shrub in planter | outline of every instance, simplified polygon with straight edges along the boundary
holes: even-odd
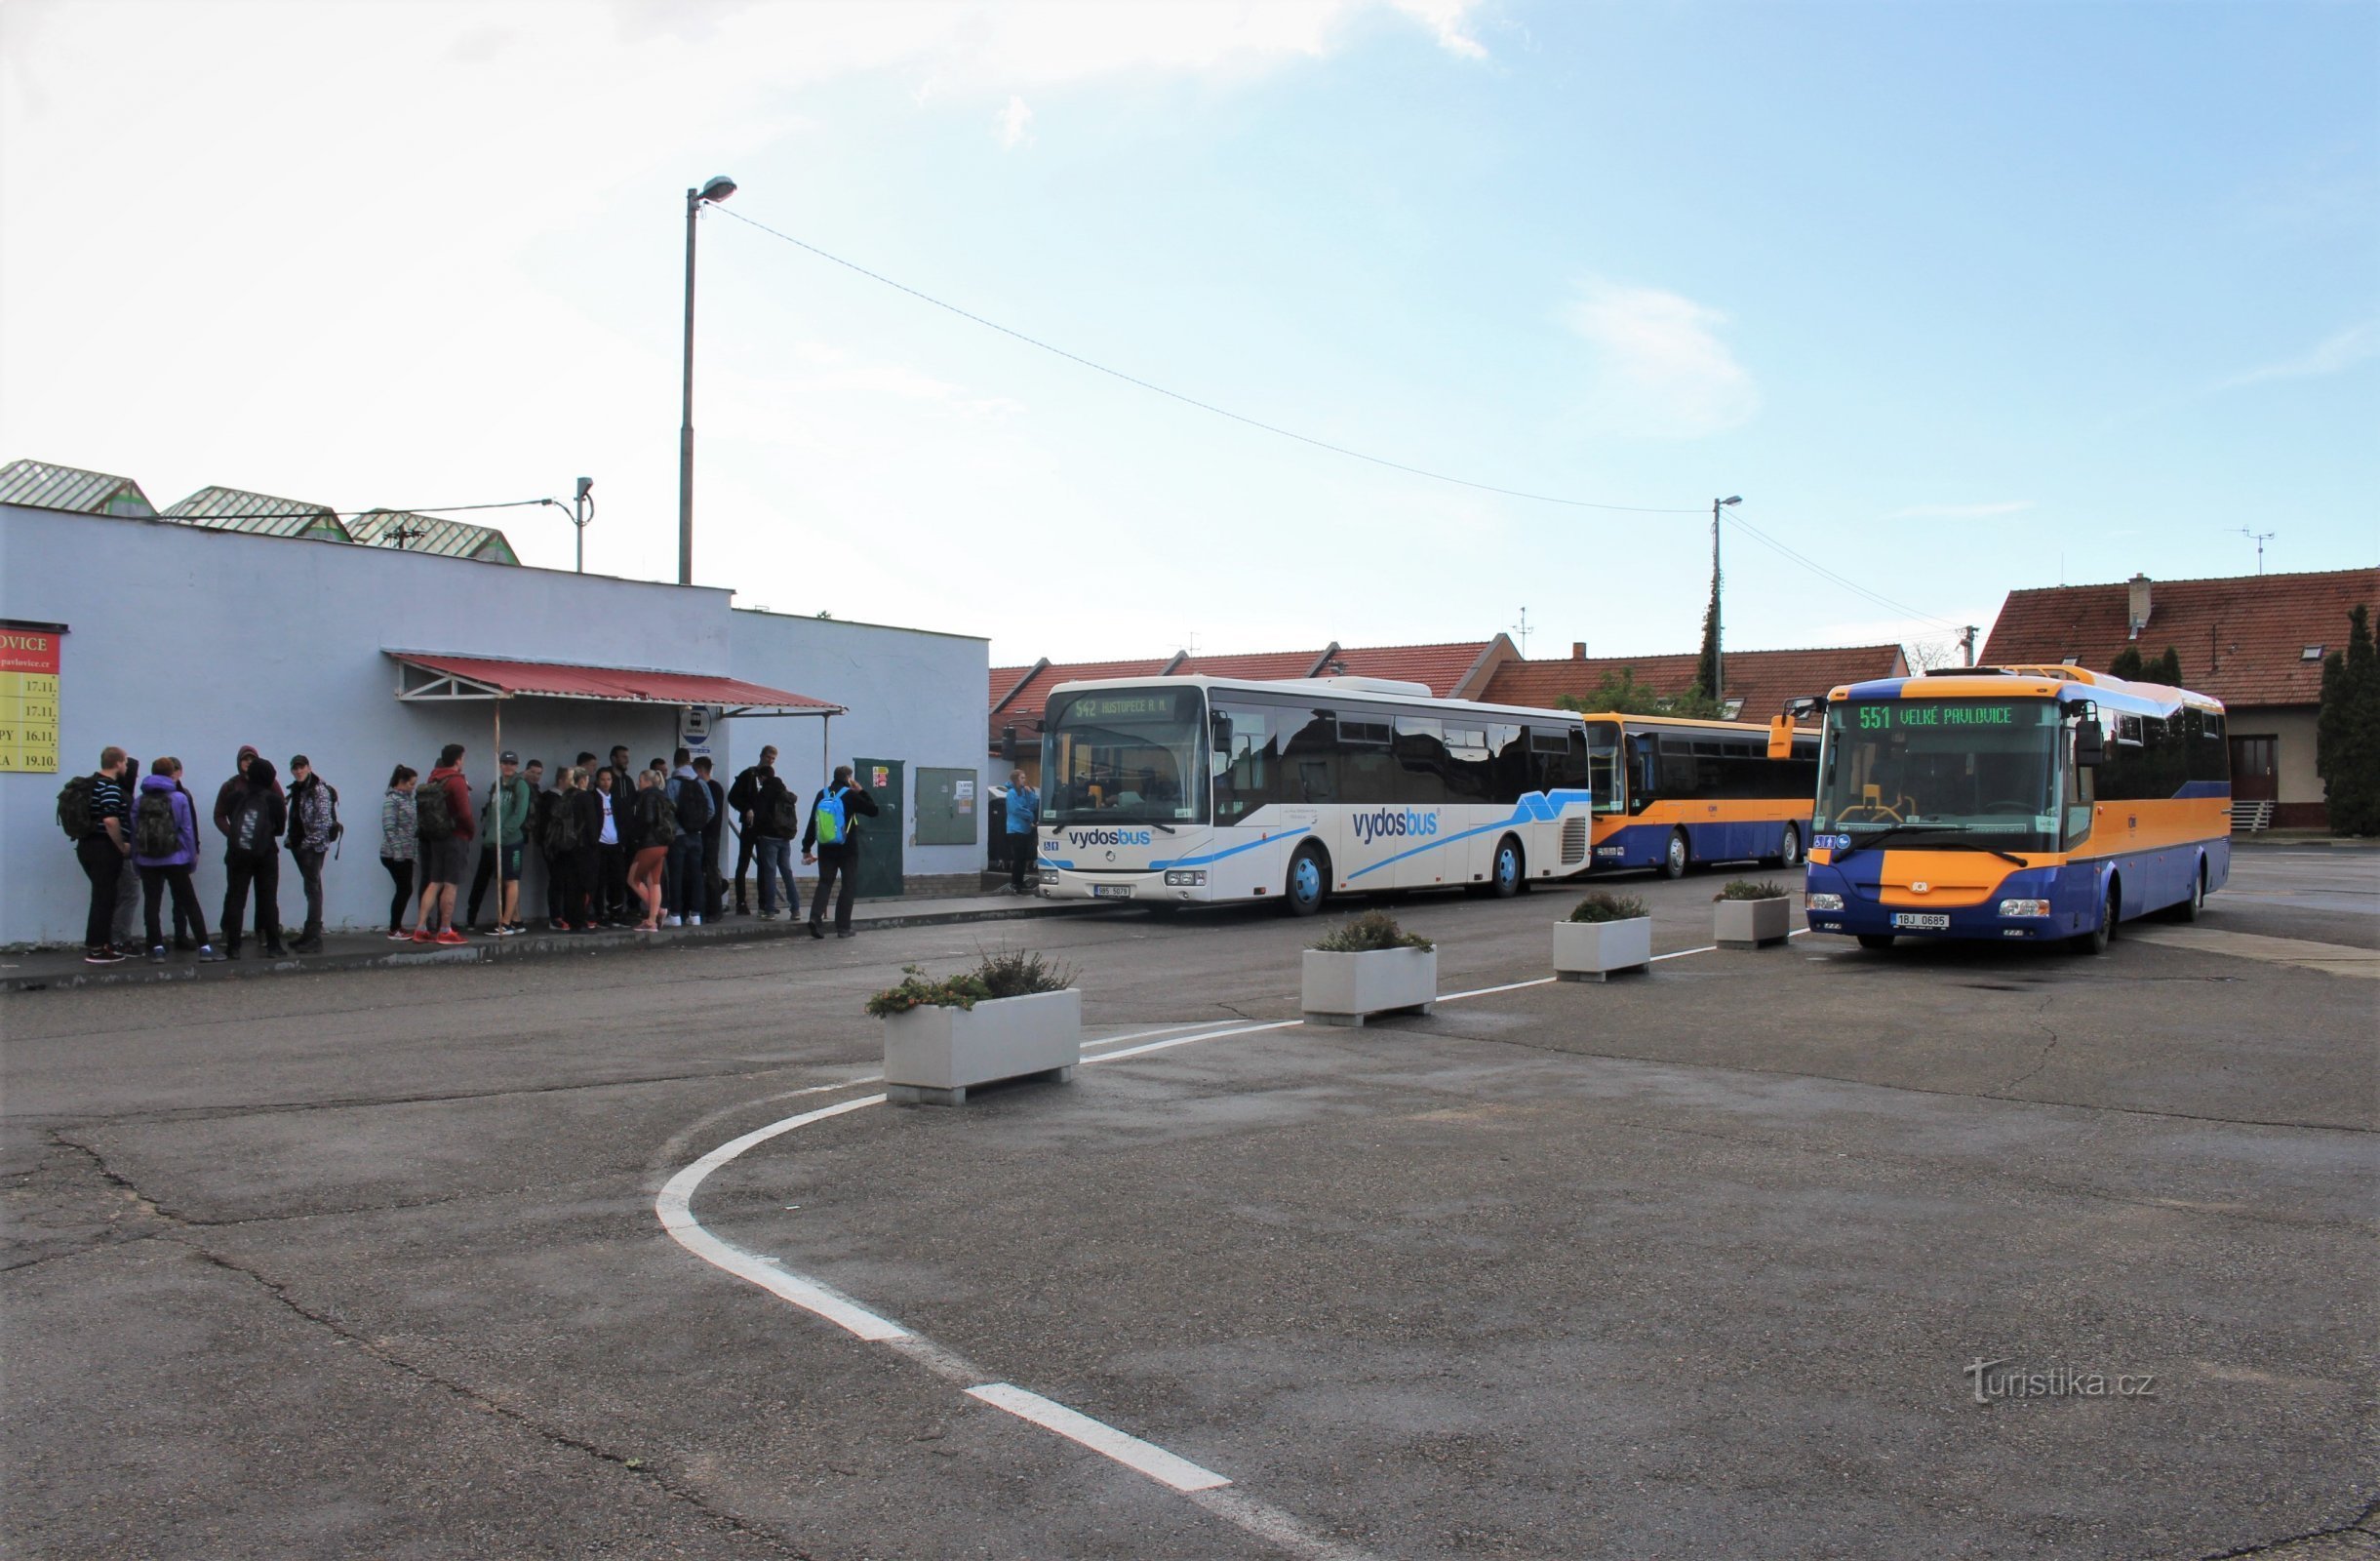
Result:
[[[936,980],[917,966],[906,966],[901,983],[872,995],[865,1008],[884,1021],[886,1096],[899,1103],[963,1104],[970,1087],[1004,1079],[1038,1075],[1065,1082],[1081,1060],[1081,999],[1072,969],[1030,953],[1005,952],[984,956],[973,969]]]
[[[1316,941],[1302,956],[1301,1008],[1308,1019],[1329,1023],[1360,1026],[1368,1016],[1391,1012],[1428,1013],[1435,1001],[1436,954],[1431,941],[1406,931],[1385,911],[1370,911],[1351,920]]]
[[[1558,978],[1567,981],[1607,981],[1611,974],[1629,971],[1650,973],[1650,919],[1643,900],[1598,890],[1584,897],[1566,919],[1553,925],[1554,967]]]
[[[1722,948],[1747,949],[1786,942],[1790,933],[1791,902],[1786,888],[1775,882],[1736,879],[1726,884],[1716,898],[1715,939]]]

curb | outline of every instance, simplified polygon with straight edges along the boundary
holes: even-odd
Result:
[[[762,941],[805,936],[806,922],[797,919],[773,924],[743,919],[694,928],[671,929],[660,935],[609,931],[590,934],[531,934],[500,941],[476,938],[469,945],[391,948],[381,952],[355,952],[278,959],[247,958],[205,966],[179,961],[154,966],[137,958],[121,966],[0,978],[0,991],[24,992],[201,981],[238,981],[287,975],[488,963],[599,954],[614,951],[655,952],[694,943]],[[1036,902],[986,908],[897,913],[854,919],[856,932],[1065,916],[1107,907],[1091,902]]]

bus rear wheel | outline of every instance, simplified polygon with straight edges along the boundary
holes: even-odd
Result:
[[[1884,950],[1892,947],[1896,939],[1891,934],[1858,934],[1856,940],[1862,948],[1873,950]]]
[[[1507,835],[1499,842],[1493,859],[1490,888],[1495,899],[1510,899],[1527,889],[1525,858],[1520,843]]]
[[[2196,870],[2190,896],[2170,908],[2169,919],[2182,924],[2198,921],[2204,908],[2206,886],[2206,871],[2202,861]]]
[[[1329,859],[1320,846],[1309,844],[1299,847],[1291,858],[1285,886],[1284,902],[1289,914],[1294,917],[1310,917],[1320,910],[1329,894]]]
[[[1683,878],[1690,861],[1690,853],[1686,835],[1683,829],[1674,829],[1666,846],[1660,869],[1663,877],[1673,880]]]

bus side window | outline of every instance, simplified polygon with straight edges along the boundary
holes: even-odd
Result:
[[[1652,802],[1661,796],[1654,737],[1638,734],[1629,737],[1630,766],[1630,813],[1641,813]]]
[[[1282,800],[1286,802],[1312,804],[1335,802],[1338,797],[1339,762],[1335,717],[1328,712],[1317,712],[1303,727],[1289,738],[1284,749],[1284,773],[1294,778]]]

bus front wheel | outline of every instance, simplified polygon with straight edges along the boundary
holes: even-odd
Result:
[[[1492,895],[1499,899],[1511,898],[1527,889],[1525,859],[1518,841],[1507,835],[1500,841],[1494,856],[1491,877]]]
[[[2111,883],[2096,926],[2090,931],[2071,940],[2069,946],[2074,953],[2094,956],[2104,954],[2115,937],[2119,914],[2119,898],[2117,886]]]
[[[1690,856],[1686,835],[1683,829],[1675,829],[1672,833],[1666,847],[1661,865],[1662,875],[1668,879],[1675,880],[1684,877],[1689,863]]]
[[[1779,854],[1765,861],[1768,865],[1789,868],[1799,865],[1802,860],[1801,834],[1798,825],[1787,822],[1781,834]]]
[[[1309,917],[1319,911],[1328,896],[1329,868],[1328,858],[1319,846],[1308,844],[1299,848],[1291,859],[1286,882],[1284,902],[1289,914],[1295,917]]]
[[[1894,936],[1889,934],[1858,934],[1856,940],[1862,948],[1873,950],[1883,950],[1891,948],[1895,941]]]

